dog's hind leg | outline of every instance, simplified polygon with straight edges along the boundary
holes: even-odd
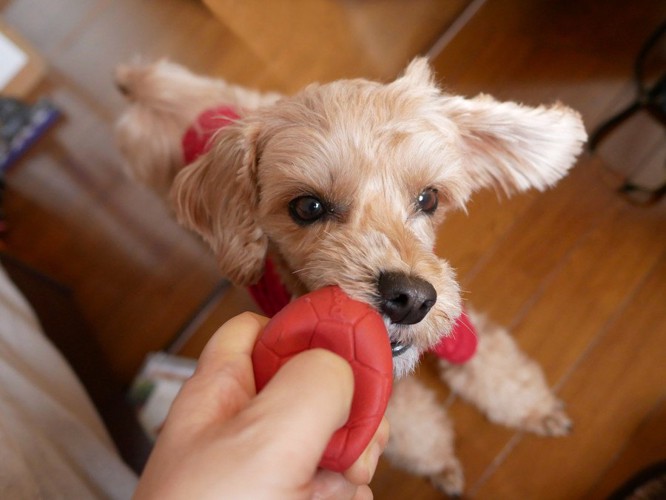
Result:
[[[483,411],[491,421],[542,435],[558,436],[567,434],[571,428],[571,421],[564,411],[563,404],[551,390],[539,365],[524,354],[506,330],[493,324],[478,315],[472,314],[470,316],[476,327],[478,335],[478,351],[470,361],[461,365],[454,365],[441,361],[440,365],[442,377],[457,394]]]
[[[392,396],[386,414],[390,424],[390,438],[384,455],[395,465],[412,473],[428,477],[438,489],[449,495],[457,496],[462,493],[464,480],[462,468],[454,453],[454,433],[451,423],[442,404],[437,401],[436,395],[414,376],[410,376],[395,383]]]

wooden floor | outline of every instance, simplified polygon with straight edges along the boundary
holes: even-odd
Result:
[[[43,53],[50,64],[49,77],[37,95],[49,95],[64,112],[64,121],[8,177],[9,189],[5,207],[11,227],[8,251],[72,287],[117,376],[129,382],[148,351],[163,349],[193,316],[202,302],[221,283],[213,261],[198,240],[179,228],[154,196],[126,180],[111,134],[113,120],[123,106],[110,78],[114,65],[138,53],[148,58],[167,55],[195,69],[258,88],[292,92],[308,81],[353,76],[391,79],[413,54],[426,51],[470,2],[425,0],[370,2],[320,0],[302,3],[297,17],[266,1],[258,11],[230,0],[211,0],[219,17],[194,0],[0,0],[0,15]],[[522,347],[544,366],[548,379],[567,404],[576,426],[572,435],[562,439],[538,438],[489,424],[476,410],[441,392],[456,425],[458,452],[465,469],[468,495],[475,498],[538,499],[601,498],[640,467],[666,457],[666,203],[644,208],[630,205],[613,192],[619,180],[608,169],[635,174],[664,165],[664,131],[648,119],[640,118],[629,130],[609,139],[597,155],[585,154],[571,174],[556,188],[544,194],[531,193],[508,200],[487,192],[476,196],[467,214],[455,214],[444,224],[437,250],[457,267],[469,303],[510,329]],[[643,40],[666,16],[666,4],[659,0],[610,1],[580,0],[488,0],[432,61],[441,81],[451,92],[473,95],[482,92],[531,104],[560,100],[581,111],[589,130],[632,99],[631,64]],[[382,463],[372,486],[378,499],[438,499],[431,485]],[[228,316],[252,305],[243,291],[231,291],[218,301],[180,352],[196,357],[208,335]]]

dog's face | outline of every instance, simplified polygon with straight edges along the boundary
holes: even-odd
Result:
[[[387,85],[362,80],[342,81],[307,88],[302,93],[250,114],[236,124],[220,131],[210,152],[178,175],[174,187],[174,205],[182,222],[201,233],[216,250],[223,272],[238,284],[248,284],[260,277],[266,255],[270,250],[292,292],[302,293],[329,285],[339,285],[350,297],[372,304],[385,318],[393,350],[396,375],[411,371],[420,356],[450,330],[461,310],[459,288],[450,265],[433,253],[437,226],[448,209],[464,206],[472,191],[494,184],[508,191],[547,187],[561,177],[573,163],[585,136],[578,114],[564,107],[528,108],[483,97],[471,100],[445,95],[433,84],[430,70],[423,59],[412,63],[403,77]]]

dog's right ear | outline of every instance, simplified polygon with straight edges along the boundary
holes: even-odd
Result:
[[[258,129],[240,122],[222,128],[213,138],[214,143],[211,149],[192,164],[184,168],[175,179],[172,191],[173,205],[178,219],[184,226],[197,232],[210,244],[216,256],[222,273],[236,285],[243,286],[256,282],[262,276],[267,248],[267,238],[256,222],[257,190],[257,159],[256,148]]]
[[[580,114],[558,102],[550,106],[531,107],[512,102],[498,102],[486,94],[470,99],[454,96],[442,96],[440,113],[457,127],[462,156],[466,161],[466,173],[474,190],[490,186],[499,187],[508,194],[533,188],[543,190],[555,184],[575,163],[587,136]]]

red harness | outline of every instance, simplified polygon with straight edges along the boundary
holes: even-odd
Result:
[[[184,160],[186,166],[193,162],[202,154],[208,151],[213,135],[221,128],[241,118],[233,109],[227,106],[221,106],[204,111],[195,123],[188,128],[182,139],[182,147]],[[462,364],[469,360],[476,352],[477,342],[476,332],[466,312],[462,312],[450,334],[441,338],[440,342],[431,350],[437,357],[454,364]],[[272,261],[267,258],[263,275],[258,283],[248,287],[249,292],[257,304],[267,316],[272,317],[291,301],[291,296],[281,281]]]

